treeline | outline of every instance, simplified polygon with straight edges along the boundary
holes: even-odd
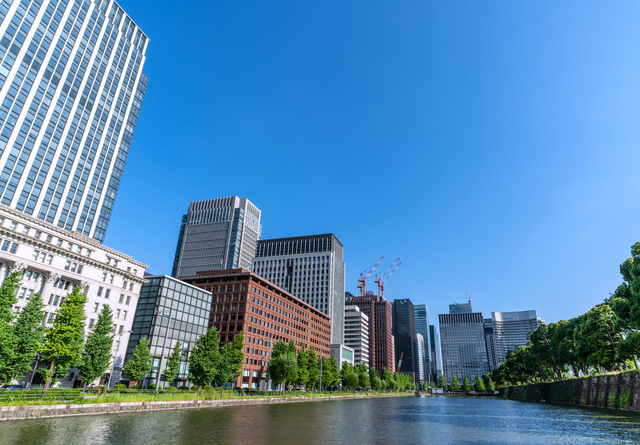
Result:
[[[12,310],[17,302],[16,294],[21,284],[23,271],[16,271],[7,276],[0,287],[0,383],[9,384],[12,380],[22,378],[33,369],[36,359],[45,366],[37,370],[43,378],[45,390],[54,383],[67,375],[76,368],[85,386],[103,376],[113,364],[112,352],[114,337],[113,313],[108,305],[103,305],[93,329],[87,333],[85,309],[87,298],[81,287],[76,287],[63,298],[50,327],[45,327],[44,301],[39,293],[34,293],[17,317]],[[188,359],[189,371],[189,380],[197,385],[215,384],[221,386],[236,379],[244,359],[242,333],[237,334],[234,342],[226,344],[220,352],[217,329],[211,328],[198,339]],[[134,351],[133,357],[124,365],[125,375],[134,380],[143,380],[149,376],[153,364],[147,338],[142,338]],[[178,376],[180,363],[183,358],[182,346],[178,341],[160,377],[160,381],[173,382]]]
[[[530,334],[527,346],[517,348],[506,356],[506,360],[491,373],[493,380],[500,385],[553,381],[568,378],[570,373],[575,376],[625,371],[637,368],[638,357],[640,353],[640,243],[635,243],[631,250],[632,257],[619,266],[623,282],[609,297],[586,313],[566,321],[540,326],[537,330]]]
[[[490,374],[486,374],[481,377],[476,375],[473,385],[471,383],[468,378],[465,376],[461,385],[456,376],[453,376],[450,383],[447,383],[447,379],[445,375],[441,375],[438,382],[435,386],[449,392],[456,392],[460,391],[469,392],[473,391],[480,392],[486,392],[484,391],[495,392],[496,387]]]

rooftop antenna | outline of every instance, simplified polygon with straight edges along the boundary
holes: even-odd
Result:
[[[467,292],[464,293],[466,294],[468,299],[468,303],[471,304],[471,300]]]

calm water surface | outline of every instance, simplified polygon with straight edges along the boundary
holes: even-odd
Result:
[[[275,405],[201,409],[164,412],[138,413],[0,422],[0,444],[7,444],[212,444],[444,444],[585,444],[589,443],[618,444],[640,443],[640,415],[623,412],[521,402],[490,398],[450,398],[442,397],[424,398],[397,398],[300,403]]]

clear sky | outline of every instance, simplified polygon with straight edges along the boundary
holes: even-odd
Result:
[[[181,217],[190,201],[235,195],[248,198],[262,210],[263,238],[334,232],[345,246],[348,291],[356,292],[358,274],[384,254],[387,265],[400,256],[403,266],[386,284],[386,298],[406,298],[429,305],[432,322],[454,301],[465,302],[468,291],[475,310],[484,312],[536,309],[548,323],[577,316],[603,300],[621,281],[618,267],[630,254],[630,246],[640,239],[640,151],[640,2],[636,1],[340,1],[302,2],[121,0],[122,6],[150,38],[145,69],[150,81],[105,243],[150,265],[149,272],[170,274]]]

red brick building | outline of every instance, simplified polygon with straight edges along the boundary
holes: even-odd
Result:
[[[364,296],[349,296],[345,304],[358,306],[362,312],[369,317],[369,341],[370,367],[380,372],[385,368],[392,372],[395,370],[394,359],[394,347],[392,331],[392,308],[390,303],[383,298],[373,294]]]
[[[213,298],[209,326],[215,326],[220,333],[220,347],[232,341],[237,333],[243,331],[245,361],[236,385],[240,387],[266,389],[267,368],[273,345],[280,339],[287,342],[294,340],[297,351],[304,345],[308,348],[313,347],[317,354],[326,357],[330,357],[330,321],[329,317],[263,278],[244,269],[234,269],[203,272],[198,272],[195,277],[184,278],[180,280],[213,293]]]

